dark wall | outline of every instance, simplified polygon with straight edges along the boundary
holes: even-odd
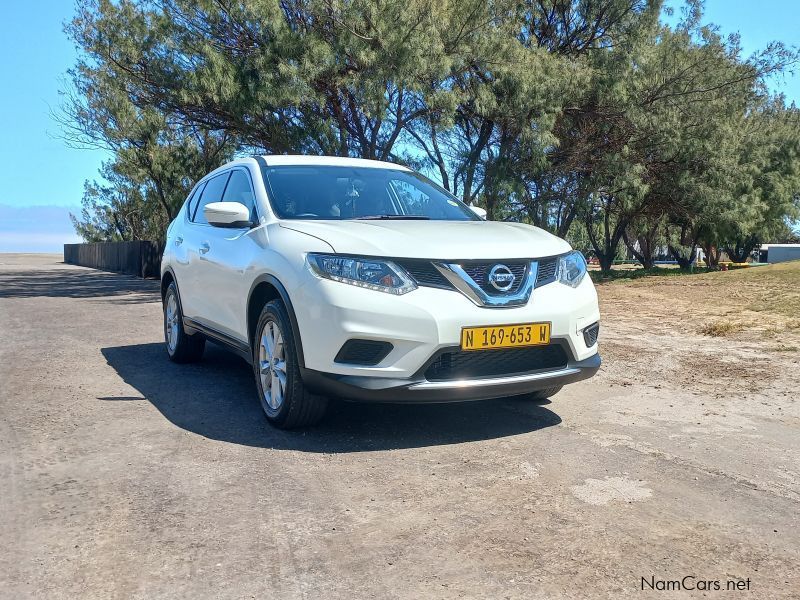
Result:
[[[131,241],[129,242],[111,242],[72,244],[64,244],[64,261],[70,264],[135,275],[141,277],[160,277],[160,270],[161,252],[155,243],[148,241]]]

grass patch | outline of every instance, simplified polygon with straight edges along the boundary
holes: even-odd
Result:
[[[788,292],[774,294],[773,296],[766,295],[757,303],[751,304],[749,308],[754,311],[759,312],[766,312],[787,317],[793,317],[800,313],[800,295]],[[787,328],[792,329],[798,329],[797,319],[792,319],[787,324]]]
[[[633,280],[648,277],[675,277],[679,276],[704,274],[710,272],[707,268],[696,268],[692,270],[685,270],[678,268],[664,268],[655,266],[649,269],[639,268],[640,269],[614,270],[607,274],[597,270],[589,271],[590,276],[595,283],[602,283],[619,280]]]
[[[699,329],[701,334],[716,337],[725,337],[739,332],[743,330],[744,326],[740,323],[728,321],[719,321],[705,325]]]
[[[737,274],[740,278],[741,283],[750,286],[752,300],[747,307],[751,310],[790,318],[786,325],[790,329],[797,329],[798,317],[800,313],[800,261],[791,261],[748,270]]]
[[[798,347],[794,346],[790,346],[780,345],[782,346],[777,346],[769,349],[770,351],[775,352],[796,352],[798,351]]]

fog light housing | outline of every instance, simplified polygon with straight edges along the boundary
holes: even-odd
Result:
[[[362,339],[350,339],[341,347],[333,362],[366,366],[373,366],[378,364],[390,353],[393,348],[392,344],[388,342]]]
[[[598,337],[599,333],[599,322],[595,322],[595,323],[587,327],[583,331],[583,337],[587,348],[594,346],[597,342]]]

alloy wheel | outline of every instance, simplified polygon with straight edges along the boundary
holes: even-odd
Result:
[[[267,406],[273,411],[277,411],[283,403],[286,389],[287,370],[284,339],[279,325],[274,321],[268,319],[261,332],[259,347],[259,362],[258,366],[263,398]]]
[[[174,294],[169,294],[167,301],[165,312],[165,333],[167,345],[170,353],[174,353],[178,342],[179,330],[179,313],[176,298]]]

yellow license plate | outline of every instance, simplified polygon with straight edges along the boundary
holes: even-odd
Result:
[[[510,348],[549,344],[551,323],[529,323],[523,324],[483,327],[468,327],[462,328],[461,339],[461,349],[466,350],[480,350],[502,348]]]

